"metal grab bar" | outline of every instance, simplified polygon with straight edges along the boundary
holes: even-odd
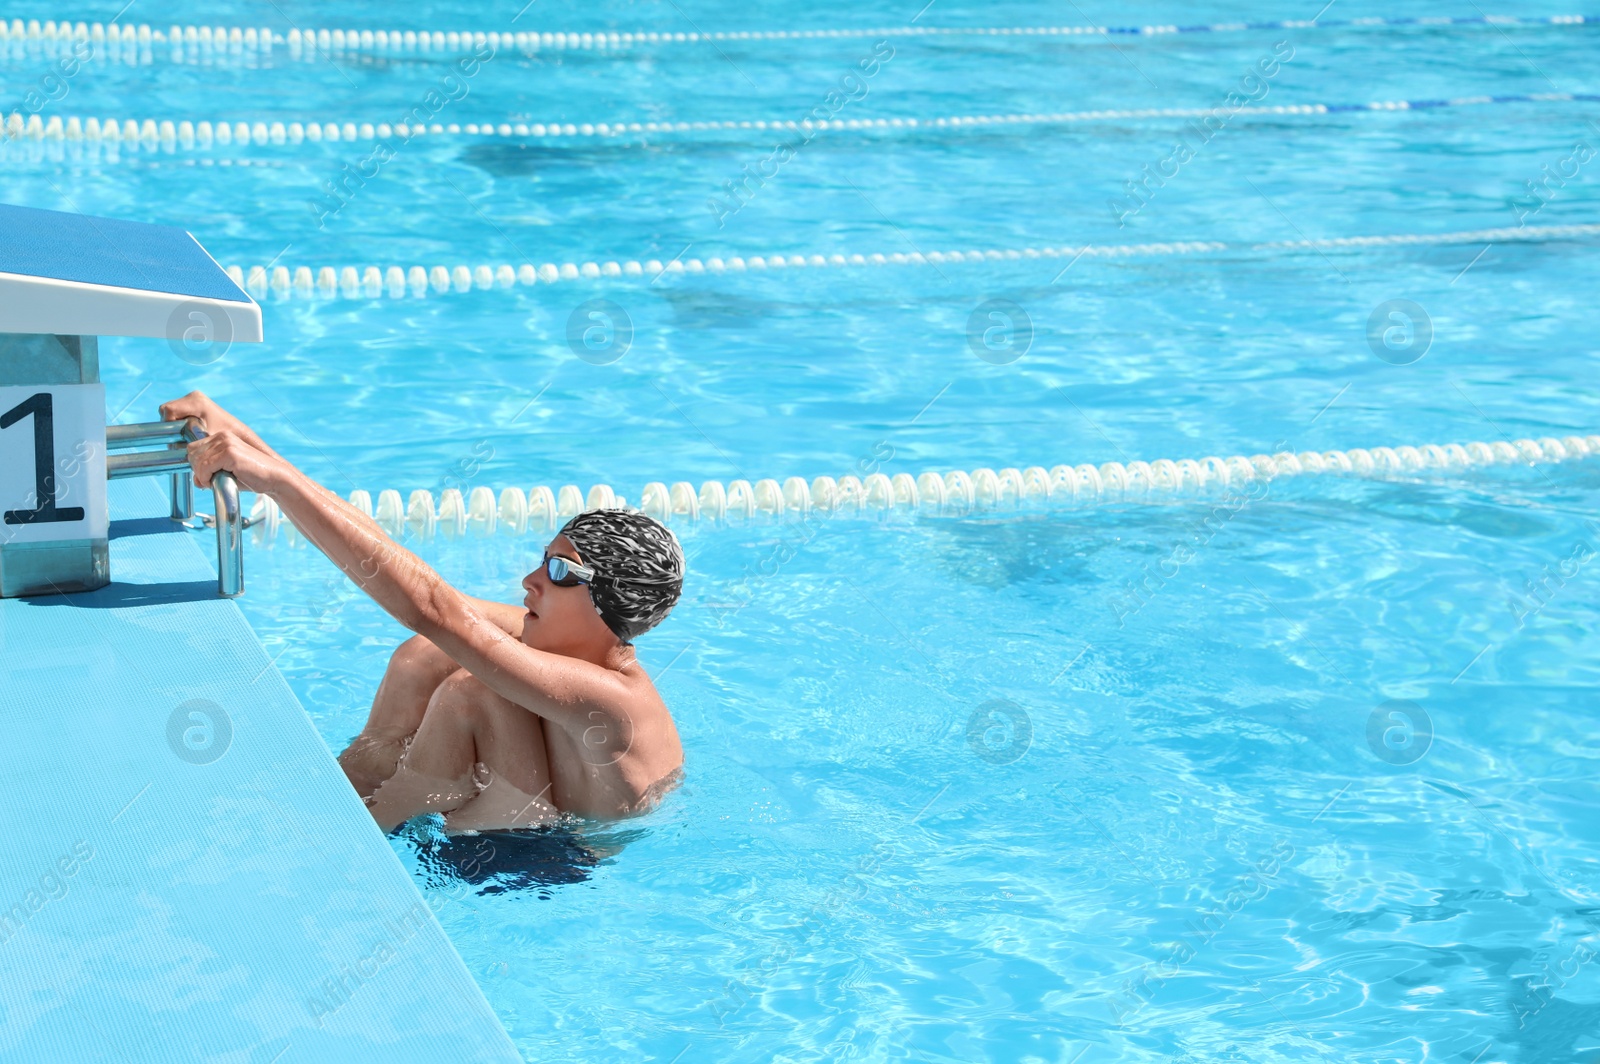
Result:
[[[107,451],[118,451],[146,444],[165,443],[176,449],[205,434],[196,418],[187,418],[181,421],[169,421],[107,426]],[[172,502],[170,515],[172,519],[187,522],[194,518],[192,475],[186,461],[171,471],[170,493]],[[118,461],[123,456],[111,455],[108,459],[108,479],[162,471],[155,469],[142,469],[138,472],[112,473],[113,469],[126,467],[126,460]]]
[[[244,592],[243,565],[243,523],[236,480],[232,474],[219,471],[212,480],[216,522],[218,562],[218,595],[225,597],[237,597]]]
[[[113,480],[172,472],[190,469],[185,450],[177,448],[159,450],[116,453],[107,456],[107,479]]]
[[[107,480],[113,480],[168,473],[171,477],[171,519],[185,521],[193,517],[193,480],[184,445],[188,442],[204,438],[206,434],[194,418],[181,422],[169,421],[107,427],[107,450],[119,450],[151,443],[167,443],[164,449],[107,454]],[[236,480],[231,473],[220,471],[212,478],[218,558],[218,592],[221,597],[237,597],[243,593],[243,521]]]
[[[200,437],[204,432],[196,418],[187,418],[182,421],[164,421],[123,425],[109,425],[106,431],[107,446],[109,450],[125,449],[146,444],[161,443],[173,444],[186,442]]]

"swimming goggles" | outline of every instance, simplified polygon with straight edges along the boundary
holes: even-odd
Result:
[[[547,551],[539,567],[545,569],[551,582],[557,586],[566,587],[574,587],[591,582],[595,576],[595,570],[563,557],[550,555]]]

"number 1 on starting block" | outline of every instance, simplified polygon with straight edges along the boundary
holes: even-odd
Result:
[[[104,389],[100,383],[0,387],[0,594],[8,596],[85,590],[106,585],[109,579],[107,559],[106,440]]]

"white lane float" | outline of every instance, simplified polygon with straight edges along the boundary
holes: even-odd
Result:
[[[1560,463],[1600,455],[1600,434],[1507,441],[1412,445],[1199,458],[939,472],[828,476],[773,479],[645,484],[634,507],[668,525],[679,527],[850,516],[885,517],[896,513],[943,517],[989,516],[1022,510],[1079,509],[1112,503],[1156,503],[1220,497],[1251,490],[1251,485],[1286,477],[1329,476],[1392,478],[1459,472],[1483,467]],[[587,490],[569,484],[558,488],[472,487],[465,498],[457,487],[445,489],[437,500],[428,489],[380,491],[375,507],[369,491],[353,491],[349,502],[394,537],[428,540],[496,535],[548,535],[582,510],[629,506],[628,500],[604,483]],[[258,495],[249,519],[257,544],[268,544],[282,531],[292,546],[303,542],[269,497]]]

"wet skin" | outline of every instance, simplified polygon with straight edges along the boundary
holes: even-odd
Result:
[[[650,808],[678,778],[684,755],[670,713],[627,645],[604,625],[585,586],[558,587],[542,566],[524,578],[522,607],[476,599],[455,590],[421,560],[388,537],[374,521],[288,463],[239,420],[197,391],[161,407],[165,420],[197,417],[210,435],[187,446],[197,485],[205,488],[218,470],[232,471],[241,488],[270,496],[308,539],[395,619],[417,634],[394,652],[366,725],[339,761],[385,831],[421,812],[442,812],[455,831],[543,822],[563,813],[606,819],[635,815]],[[573,544],[558,534],[548,552],[582,562]]]

